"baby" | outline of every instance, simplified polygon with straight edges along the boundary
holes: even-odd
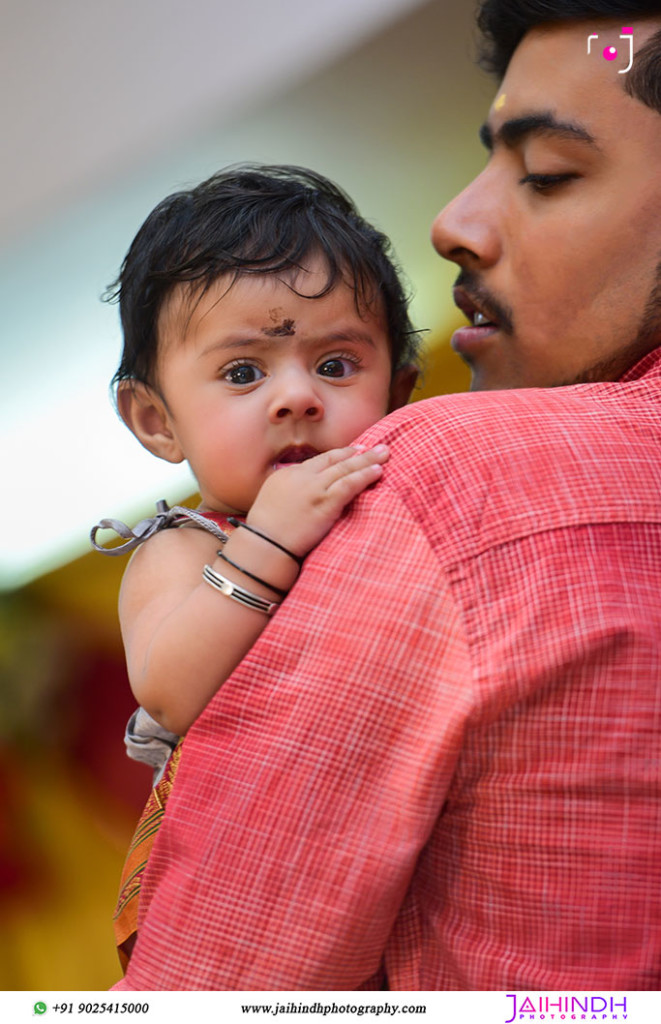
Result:
[[[351,442],[381,417],[406,403],[416,380],[416,336],[408,316],[407,301],[385,237],[363,220],[346,194],[322,176],[298,167],[244,165],[222,171],[193,189],[167,197],[145,220],[126,257],[113,294],[119,298],[124,338],[123,358],[114,379],[118,412],[139,441],[156,456],[174,463],[188,460],[202,496],[195,522],[183,519],[186,528],[161,530],[134,553],[122,581],[119,612],[131,687],[138,702],[167,733],[183,736],[250,648],[295,581],[306,554],[325,536],[351,499],[379,480],[389,452],[383,445],[365,451]]]
[[[304,556],[323,538],[349,501],[380,477],[388,453],[382,446],[361,452],[350,443],[376,420],[407,402],[416,378],[416,336],[408,317],[406,299],[384,236],[365,222],[341,190],[319,175],[299,168],[246,166],[225,170],[188,192],[176,193],[157,206],[139,231],[124,262],[117,284],[125,346],[115,380],[119,413],[140,442],[156,456],[175,463],[187,459],[200,488],[200,512],[231,534],[220,550],[217,537],[200,529],[164,530],[136,552],[125,573],[120,594],[120,618],[131,686],[139,703],[168,731],[183,735],[253,643],[295,580]]]

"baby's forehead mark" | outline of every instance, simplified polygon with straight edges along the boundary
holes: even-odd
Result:
[[[295,320],[284,318],[281,322],[272,327],[265,326],[261,328],[262,333],[270,337],[289,336],[295,336]]]
[[[269,318],[272,322],[272,326],[265,326],[261,328],[262,333],[270,337],[292,336],[295,335],[295,321],[284,316],[284,310],[279,306],[269,310]]]

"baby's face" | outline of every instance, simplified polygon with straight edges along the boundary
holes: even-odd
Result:
[[[326,273],[315,264],[294,279],[271,275],[239,277],[228,289],[229,279],[221,279],[196,303],[182,287],[175,292],[163,310],[159,324],[158,388],[167,408],[168,425],[176,446],[166,458],[186,458],[199,484],[204,507],[221,512],[247,512],[265,479],[283,464],[302,461],[329,449],[347,445],[389,410],[391,386],[391,358],[384,317],[380,311],[356,310],[353,290],[343,282],[322,298],[305,298],[291,290],[292,283],[301,292],[312,295],[325,285]]]

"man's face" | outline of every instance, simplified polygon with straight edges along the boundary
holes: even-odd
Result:
[[[482,133],[491,155],[483,172],[436,217],[431,239],[439,254],[461,266],[454,299],[473,325],[456,331],[451,344],[473,370],[472,390],[559,385],[618,378],[644,354],[661,344],[661,116],[623,91],[622,61],[608,62],[601,55],[606,45],[622,46],[619,23],[596,21],[543,26],[528,33],[516,50]],[[633,22],[635,50],[661,27],[661,19]],[[588,34],[599,33],[598,46],[587,56]]]

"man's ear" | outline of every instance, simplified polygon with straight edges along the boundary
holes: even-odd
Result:
[[[117,408],[124,422],[144,447],[158,457],[173,463],[178,463],[184,460],[184,456],[171,423],[171,418],[164,401],[155,390],[142,382],[133,380],[119,382],[117,394]]]
[[[388,412],[391,412],[406,405],[409,400],[412,391],[417,381],[418,375],[418,368],[412,364],[406,364],[395,372],[391,383],[389,399]]]

